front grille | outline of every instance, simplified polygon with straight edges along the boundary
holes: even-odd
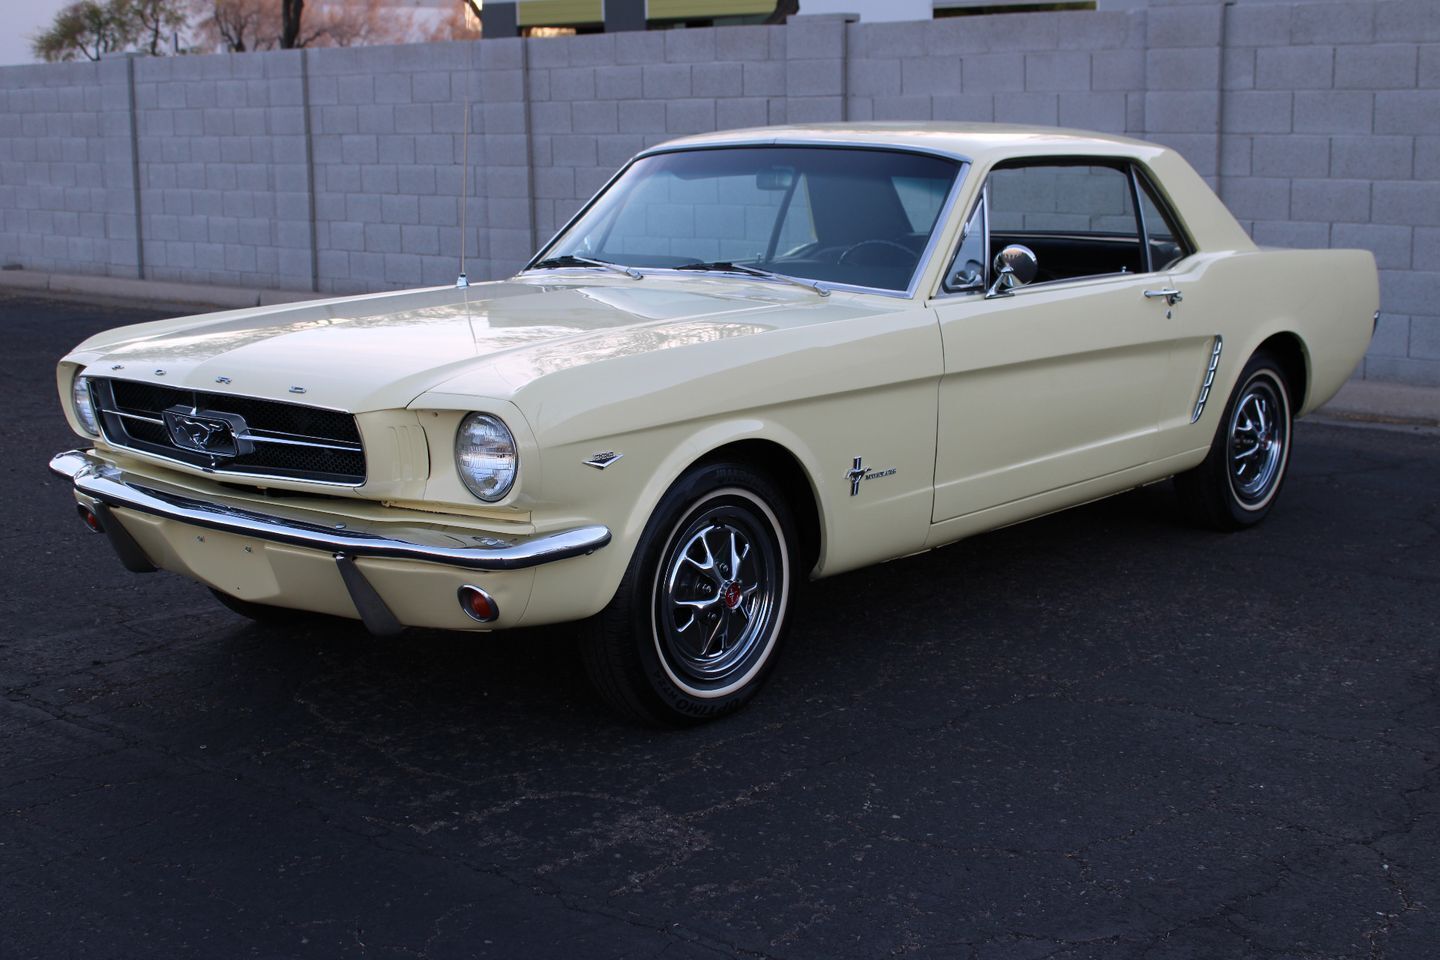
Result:
[[[216,472],[355,485],[363,483],[366,475],[365,457],[353,415],[291,403],[202,392],[116,379],[92,379],[92,390],[106,440],[114,445],[164,457]],[[238,452],[207,452],[178,445],[164,414],[192,414],[211,423],[223,422],[223,440],[217,445],[238,448]]]

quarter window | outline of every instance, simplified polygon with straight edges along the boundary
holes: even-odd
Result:
[[[1165,270],[1192,252],[1183,234],[1175,224],[1173,216],[1156,196],[1150,183],[1143,177],[1137,177],[1140,187],[1139,196],[1146,235],[1149,242],[1153,270]]]
[[[985,288],[986,267],[985,226],[985,204],[982,196],[966,225],[960,246],[954,261],[944,280],[943,289],[948,293],[979,291]]]

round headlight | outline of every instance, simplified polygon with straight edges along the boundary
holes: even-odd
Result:
[[[75,412],[83,428],[90,434],[94,436],[99,436],[99,427],[89,387],[88,377],[82,376],[76,376],[72,383],[72,399]]]
[[[504,424],[494,416],[472,412],[462,420],[455,441],[455,458],[457,470],[467,489],[482,501],[493,502],[502,499],[512,488],[518,468],[518,456],[513,436]]]

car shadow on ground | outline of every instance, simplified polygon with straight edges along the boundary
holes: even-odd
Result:
[[[1191,539],[1214,537],[1181,524],[1168,485],[1159,485],[930,552],[801,586],[781,656],[769,684],[747,711],[719,723],[721,729],[768,723],[821,703],[831,706],[865,699],[882,677],[891,695],[906,700],[906,683],[934,677],[940,657],[956,666],[985,657],[984,643],[1014,614],[1017,601],[1043,590],[1062,597],[1088,592],[1104,558],[1150,542],[1166,550]],[[372,638],[357,621],[315,616],[282,626],[254,624],[217,612],[216,655],[253,661],[236,669],[297,678],[296,694],[312,705],[325,702],[371,734],[393,726],[395,712],[414,704],[429,721],[463,736],[483,736],[501,726],[519,737],[593,736],[598,727],[620,737],[654,735],[610,713],[591,690],[580,662],[578,632],[572,624],[473,634],[411,629],[398,638]],[[1008,636],[1004,647],[1013,655],[1022,638]],[[385,709],[374,710],[374,696],[388,701]]]

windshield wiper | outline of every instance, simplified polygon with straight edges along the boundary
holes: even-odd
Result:
[[[725,272],[735,272],[787,283],[810,290],[822,297],[828,297],[830,292],[817,283],[750,266],[727,261],[715,261],[681,265],[673,269],[680,270]]]
[[[535,269],[577,266],[594,266],[620,273],[636,280],[642,279],[644,275],[635,268],[603,260],[567,254],[548,258],[534,263],[529,269]]]

